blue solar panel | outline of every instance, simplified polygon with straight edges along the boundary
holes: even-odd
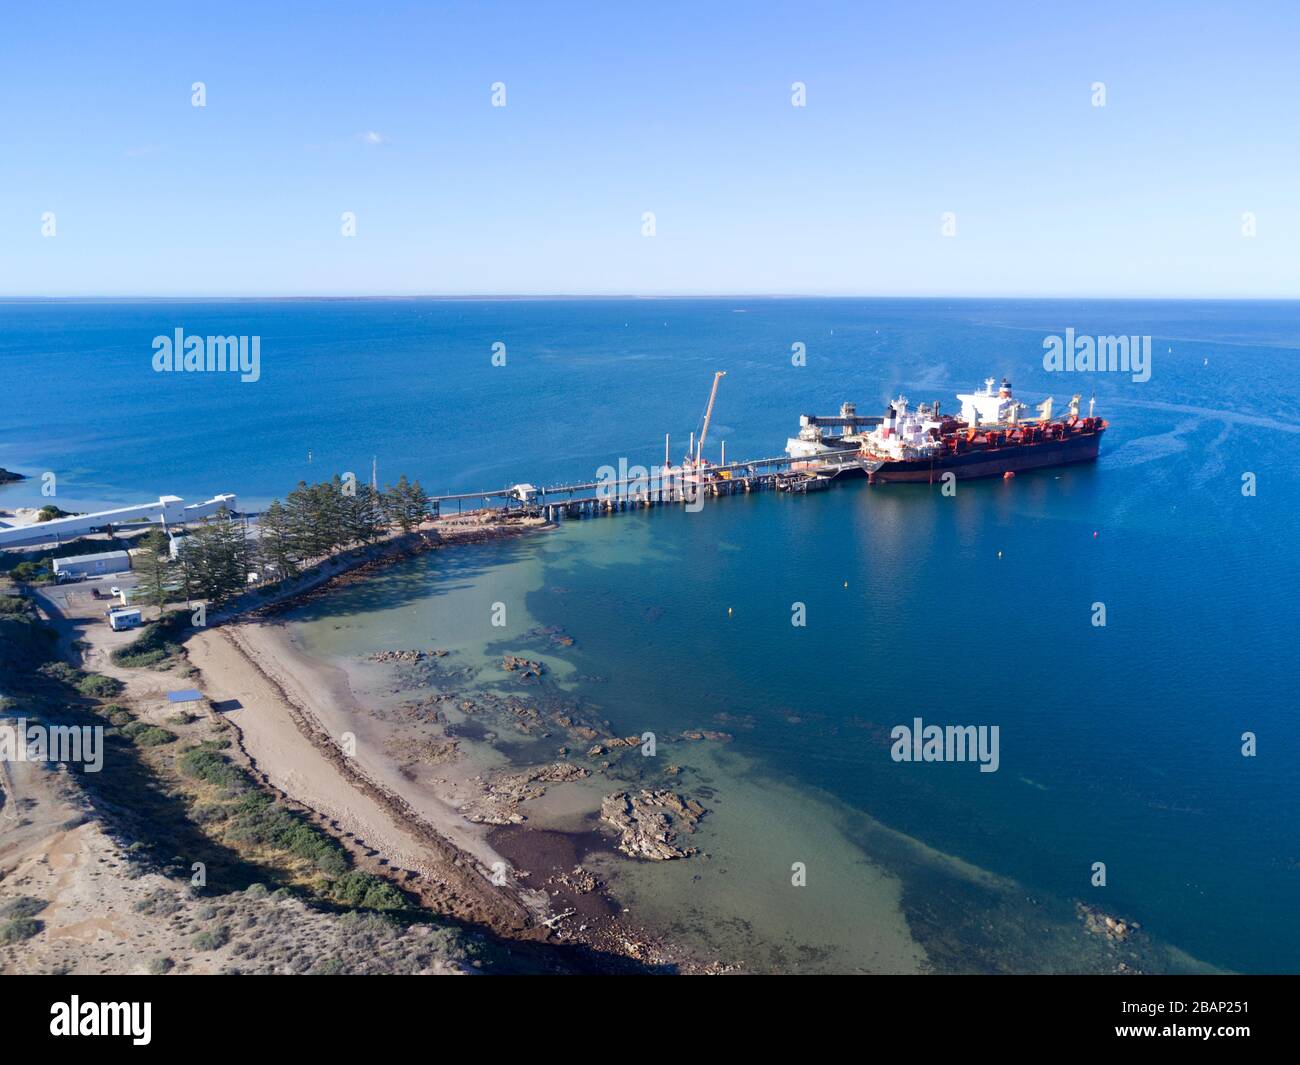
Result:
[[[198,690],[190,689],[168,693],[168,701],[175,703],[197,701],[203,698],[202,694]]]

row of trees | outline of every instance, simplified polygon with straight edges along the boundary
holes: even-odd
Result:
[[[172,559],[168,537],[158,529],[146,535],[134,567],[140,574],[140,595],[147,602],[160,606],[181,595],[190,599],[207,599],[217,605],[248,589],[249,575],[256,572],[263,581],[278,582],[291,578],[313,561],[352,547],[372,544],[395,528],[408,533],[429,515],[429,498],[417,481],[411,482],[403,475],[397,483],[380,490],[335,476],[332,481],[309,485],[302,481],[282,502],[276,498],[258,521],[255,531],[223,510],[213,518],[205,520],[185,537],[177,558]]]

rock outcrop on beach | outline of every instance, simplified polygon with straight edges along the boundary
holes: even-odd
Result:
[[[589,770],[568,762],[555,762],[547,765],[497,777],[486,784],[484,794],[463,805],[461,809],[467,819],[474,822],[500,825],[522,823],[527,819],[518,809],[523,802],[545,794],[547,784],[567,782],[589,776]]]
[[[637,793],[621,792],[605,797],[602,803],[601,818],[619,832],[618,850],[632,857],[661,861],[688,857],[697,853],[696,848],[677,846],[678,833],[691,834],[707,810],[697,802],[671,791],[643,789]]]

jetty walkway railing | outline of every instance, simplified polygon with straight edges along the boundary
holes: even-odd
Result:
[[[517,485],[491,490],[430,496],[430,512],[437,518],[454,503],[457,512],[497,510],[555,520],[671,503],[693,503],[705,496],[717,496],[784,487],[784,483],[807,475],[789,468],[810,461],[812,457],[783,455],[705,466],[697,470],[691,466],[663,467],[629,466],[624,459],[615,472],[626,474],[597,480],[545,486]],[[849,461],[858,454],[857,448],[822,452],[814,456],[817,462]]]

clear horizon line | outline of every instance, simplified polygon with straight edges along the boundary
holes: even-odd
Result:
[[[1186,302],[1298,302],[1300,296],[1188,295],[972,294],[931,293],[925,294],[734,292],[700,293],[644,293],[516,292],[512,293],[471,293],[285,294],[155,295],[141,294],[119,295],[88,294],[68,295],[0,295],[0,303],[117,302],[280,302],[303,301],[457,301],[596,300],[609,301],[632,300],[832,300],[966,300]]]

